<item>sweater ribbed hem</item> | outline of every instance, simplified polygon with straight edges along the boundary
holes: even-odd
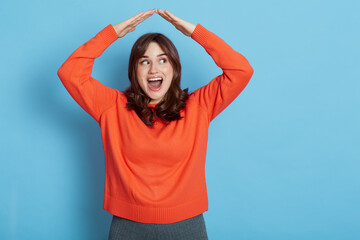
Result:
[[[191,36],[191,38],[195,40],[197,42],[202,46],[204,46],[206,43],[208,36],[209,38],[208,34],[212,34],[207,29],[200,24],[197,24],[194,31],[193,32]]]
[[[145,207],[128,203],[112,197],[108,195],[105,195],[103,208],[110,213],[119,217],[125,218],[133,221],[145,223],[163,224],[167,224],[176,222],[191,218],[196,216],[208,210],[208,199],[206,195],[185,204],[170,208],[157,208]]]
[[[112,24],[110,24],[108,25],[98,33],[101,38],[105,41],[106,45],[110,45],[115,41],[118,39],[117,33],[116,32]]]

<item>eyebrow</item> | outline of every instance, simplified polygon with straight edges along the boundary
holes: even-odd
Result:
[[[158,57],[163,56],[168,54],[165,53],[163,53],[156,56]],[[149,58],[149,57],[145,55],[140,58]]]

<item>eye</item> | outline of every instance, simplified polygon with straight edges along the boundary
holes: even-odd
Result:
[[[150,62],[148,60],[144,60],[144,61],[139,62],[142,64],[148,64]]]
[[[163,59],[160,59],[160,63],[165,63],[167,61],[164,57]]]

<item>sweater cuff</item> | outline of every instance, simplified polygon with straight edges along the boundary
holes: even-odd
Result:
[[[207,40],[209,31],[204,27],[200,24],[197,24],[194,31],[193,32],[191,36],[191,38],[198,42],[200,45],[204,46]]]
[[[97,34],[106,42],[107,45],[113,44],[112,43],[118,39],[117,33],[112,25],[113,24],[109,24],[102,30]]]

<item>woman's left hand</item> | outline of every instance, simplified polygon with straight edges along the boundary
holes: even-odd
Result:
[[[172,24],[180,31],[185,35],[191,37],[192,34],[195,29],[196,25],[195,25],[177,17],[172,14],[167,10],[163,11],[161,9],[157,9],[156,11],[159,15]]]

